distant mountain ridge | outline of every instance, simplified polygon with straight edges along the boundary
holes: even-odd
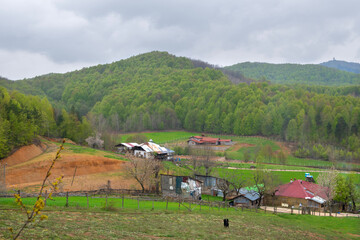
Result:
[[[240,73],[248,78],[260,80],[268,80],[273,83],[284,84],[299,84],[314,85],[333,86],[356,85],[360,85],[360,74],[347,72],[315,64],[278,64],[243,62],[245,63],[240,63],[230,66],[224,68],[228,70]]]
[[[320,64],[320,65],[344,71],[360,74],[360,63],[350,62],[343,61],[337,60],[333,60],[321,63]]]

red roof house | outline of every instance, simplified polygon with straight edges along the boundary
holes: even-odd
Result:
[[[301,204],[303,205],[301,206],[319,207],[327,201],[327,197],[326,192],[328,189],[314,183],[301,180],[295,180],[295,181],[279,186],[275,191],[275,195],[277,204],[282,206],[286,205],[293,206]]]

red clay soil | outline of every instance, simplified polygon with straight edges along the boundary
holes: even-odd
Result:
[[[41,143],[39,146],[35,145],[34,144],[22,147],[19,149],[14,153],[8,157],[0,161],[3,163],[7,163],[7,166],[10,167],[27,161],[43,153],[46,149],[46,145],[45,145]]]
[[[276,142],[276,144],[280,147],[282,151],[288,155],[292,154],[291,153],[291,149],[283,142]]]
[[[131,189],[129,188],[140,189],[135,180],[125,176],[124,166],[125,162],[120,160],[99,156],[83,154],[63,153],[60,159],[56,162],[55,166],[51,172],[52,174],[49,179],[51,181],[64,174],[63,182],[59,189],[65,191],[94,190],[105,187],[109,179],[113,188],[122,188]],[[7,163],[6,178],[7,188],[9,189],[38,190],[41,185],[46,173],[57,150],[58,149],[50,144],[46,145],[42,144],[40,146],[32,145],[22,147],[13,154],[1,161]],[[72,179],[76,168],[76,172],[74,180]]]
[[[123,168],[124,162],[119,160],[110,159],[105,157],[77,154],[71,155],[64,155],[57,161],[53,170],[52,171],[52,176],[57,177],[63,175],[66,177],[72,177],[74,173],[75,167],[77,167],[76,172],[76,176],[86,175],[90,174],[106,172],[110,171],[119,170]],[[51,163],[51,160],[43,160],[43,161],[31,163],[19,166],[14,167],[9,169],[6,178],[6,182],[10,185],[14,185],[26,183],[39,182],[43,179]]]
[[[239,143],[235,145],[234,146],[232,150],[232,151],[236,151],[240,149],[240,148],[249,147],[253,147],[257,145],[245,143]]]

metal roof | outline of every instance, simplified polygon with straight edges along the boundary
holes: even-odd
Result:
[[[122,143],[115,146],[119,146],[122,145],[128,148],[133,148],[131,147],[139,146],[139,144],[135,143]]]
[[[154,152],[153,149],[152,149],[148,146],[144,144],[142,144],[138,147],[140,147],[146,152]]]
[[[318,196],[316,196],[310,199],[318,203],[323,204],[327,201],[326,200]]]
[[[241,195],[252,201],[254,201],[260,198],[260,194],[257,192],[252,190],[248,190],[245,188],[241,188],[239,192]]]

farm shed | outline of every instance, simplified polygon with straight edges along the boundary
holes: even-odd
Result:
[[[161,174],[161,189],[163,197],[171,197],[175,198],[179,197],[187,199],[193,199],[197,200],[200,199],[201,195],[201,184],[202,182],[193,178],[187,176],[183,176],[165,175]]]
[[[247,190],[246,188],[242,188],[239,192],[239,195],[232,197],[231,197],[227,199],[232,201],[230,201],[230,205],[235,206],[239,205],[242,206],[252,206],[257,205],[260,200],[260,196],[259,193],[253,190]]]
[[[188,143],[190,145],[230,145],[232,144],[232,140],[230,139],[224,139],[216,138],[201,136],[193,136],[189,138]]]
[[[199,175],[195,175],[195,179],[196,179],[202,182],[202,193],[205,194],[222,197],[222,191],[218,189],[218,187],[217,186],[223,182],[221,181],[226,181],[226,180],[219,178],[211,176]]]
[[[327,199],[326,192],[328,189],[320,186],[320,185],[314,183],[301,180],[295,180],[295,181],[282,185],[278,186],[275,191],[275,193],[272,199],[268,199],[266,202],[272,203],[276,206],[290,207],[294,206],[295,207],[299,207],[300,202],[303,207],[322,208]]]
[[[158,159],[168,159],[170,160],[174,154],[174,151],[161,146],[155,143],[150,139],[149,142],[140,144],[136,143],[122,143],[114,146],[118,148],[118,151],[124,153],[129,152],[134,154],[135,156],[149,159],[154,157]]]
[[[114,146],[116,147],[118,152],[121,153],[133,152],[133,148],[137,146],[139,146],[139,144],[137,143],[121,143]]]

